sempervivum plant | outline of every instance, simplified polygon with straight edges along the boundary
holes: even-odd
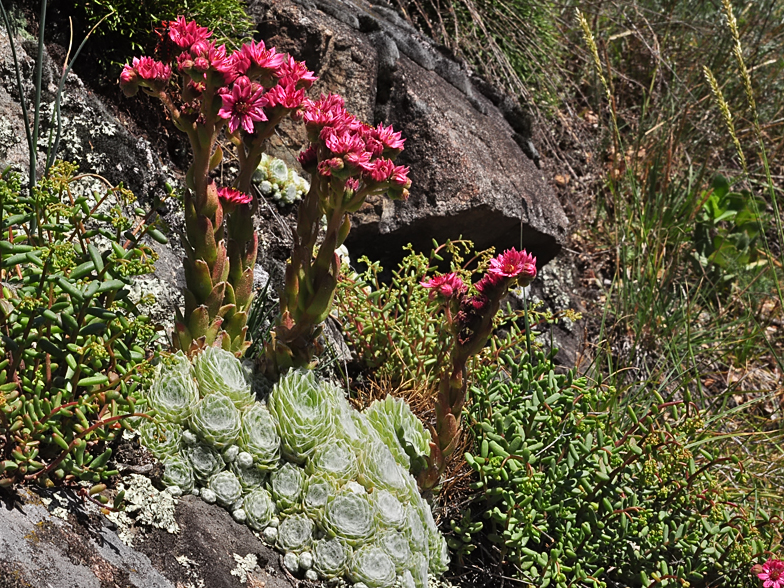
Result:
[[[268,470],[276,468],[280,459],[280,438],[278,434],[276,424],[266,407],[259,403],[255,403],[243,412],[240,436],[238,442],[241,448],[252,455],[255,464],[259,469]]]
[[[185,424],[190,417],[199,397],[198,390],[191,374],[190,364],[184,354],[178,352],[172,359],[170,365],[162,367],[160,374],[151,386],[148,396],[150,407],[155,410],[160,417],[174,423]]]
[[[243,502],[243,509],[246,515],[246,521],[249,526],[257,531],[261,531],[268,526],[275,513],[275,505],[269,493],[264,488],[257,488],[245,495]]]
[[[290,552],[299,553],[310,548],[314,527],[313,521],[304,514],[300,513],[286,518],[280,525],[278,533],[278,546],[285,552]]]
[[[194,472],[191,463],[186,459],[178,455],[172,457],[168,457],[163,460],[164,469],[163,482],[169,486],[176,486],[184,493],[188,493],[192,491],[194,487]]]
[[[204,483],[208,482],[211,477],[219,472],[224,468],[225,462],[219,453],[208,445],[200,444],[186,448],[185,453],[193,468],[194,475],[196,479]]]
[[[427,464],[427,458],[430,453],[431,435],[403,400],[389,395],[382,401],[374,401],[364,412],[370,422],[390,449],[398,462],[402,464],[416,476]]]
[[[242,366],[233,353],[220,348],[208,347],[202,351],[194,358],[193,369],[199,384],[199,390],[202,396],[206,396],[212,393],[219,393],[229,397],[238,409],[251,405],[254,401],[254,397],[251,391],[251,385]]]
[[[224,470],[213,476],[209,481],[209,487],[215,494],[219,505],[229,508],[235,505],[242,495],[242,487],[236,475],[230,471]]]
[[[372,537],[376,529],[376,525],[373,510],[365,493],[359,493],[345,488],[329,499],[323,517],[323,525],[328,534],[333,537],[338,537],[350,545],[355,547],[361,545]]]
[[[138,431],[140,435],[140,440],[156,458],[161,459],[178,455],[181,449],[183,429],[177,423],[163,421],[159,422],[150,420],[144,420],[139,426]]]
[[[358,471],[357,459],[353,450],[346,441],[339,439],[332,442],[324,444],[316,450],[312,458],[308,463],[305,470],[310,474],[322,473],[328,476],[335,481],[346,482],[356,478]]]
[[[318,446],[329,441],[334,429],[334,410],[332,406],[335,397],[332,388],[318,384],[312,372],[295,371],[277,383],[270,394],[269,403],[270,411],[277,421],[278,429],[281,439],[284,456],[291,461],[303,463]]]
[[[191,418],[191,427],[201,439],[220,449],[227,447],[236,441],[240,433],[240,413],[231,399],[223,394],[211,394],[206,396],[196,405]]]
[[[359,481],[368,488],[386,489],[403,496],[407,490],[407,472],[397,463],[388,447],[383,442],[376,442],[369,445],[359,456],[360,464]]]
[[[281,468],[271,474],[270,481],[271,493],[280,510],[285,511],[294,511],[300,508],[303,485],[303,471],[298,467],[293,464],[287,463]]]
[[[336,482],[324,473],[308,476],[302,502],[303,509],[311,518],[317,521],[321,521],[325,507],[330,496],[335,494],[336,490]]]
[[[314,557],[314,569],[323,577],[329,579],[342,576],[345,572],[352,553],[351,547],[338,538],[320,540],[315,542],[313,551]]]
[[[391,529],[383,532],[377,539],[377,544],[389,555],[398,571],[403,571],[410,560],[411,554],[410,544],[407,539],[401,532]]]
[[[392,529],[402,529],[406,522],[406,518],[407,514],[405,505],[393,494],[385,489],[378,489],[370,494],[370,501],[375,509],[375,515],[380,525]]]
[[[384,550],[374,544],[368,544],[356,550],[352,556],[349,575],[353,581],[365,583],[370,588],[386,588],[392,586],[396,579],[396,570],[394,562]]]

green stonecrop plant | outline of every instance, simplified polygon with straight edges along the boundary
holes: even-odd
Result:
[[[507,355],[498,369],[482,369],[473,381],[469,411],[476,440],[476,450],[466,454],[466,460],[476,473],[474,505],[461,522],[453,522],[452,549],[465,552],[481,531],[497,547],[510,574],[526,585],[566,587],[650,586],[741,586],[754,559],[770,547],[764,522],[745,510],[719,481],[719,467],[734,461],[712,453],[711,435],[695,405],[663,401],[656,391],[651,409],[619,411],[613,389],[594,385],[570,372],[556,376],[551,359],[539,353],[520,362]]]
[[[125,418],[138,412],[139,386],[148,384],[152,372],[149,360],[158,333],[130,296],[133,277],[152,272],[157,256],[146,240],[166,241],[151,221],[154,214],[134,207],[134,195],[91,174],[76,175],[76,165],[57,161],[46,176],[31,188],[30,195],[21,192],[19,177],[6,169],[0,176],[1,227],[0,232],[0,273],[3,283],[0,305],[0,448],[0,488],[30,480],[49,485],[81,480],[98,483],[117,473],[111,466],[112,442],[121,430]]]
[[[290,205],[300,201],[308,192],[311,185],[294,170],[289,168],[282,160],[269,156],[265,153],[252,177],[254,183],[262,195],[272,200],[279,206]]]
[[[437,575],[446,570],[449,560],[447,545],[409,469],[426,448],[424,441],[429,438],[422,425],[398,399],[380,402],[364,413],[353,410],[339,386],[318,380],[313,372],[291,371],[279,380],[264,403],[254,400],[234,405],[238,390],[250,390],[249,379],[240,361],[229,351],[209,347],[193,358],[193,370],[186,367],[187,358],[180,352],[164,360],[150,391],[149,404],[154,421],[141,426],[141,440],[166,466],[163,480],[178,492],[199,494],[206,502],[219,504],[285,554],[284,564],[310,580],[346,577],[369,587],[387,588],[398,582],[404,587],[427,588],[428,574]],[[192,385],[199,396],[182,428],[172,419],[181,419],[181,412],[168,406],[160,411],[162,397],[177,407],[190,406]],[[161,395],[162,383],[174,381],[164,389],[178,391]]]

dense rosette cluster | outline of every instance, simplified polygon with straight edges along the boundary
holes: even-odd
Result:
[[[275,385],[266,403],[235,404],[225,391],[229,388],[244,390],[242,365],[234,356],[212,352],[194,359],[197,369],[176,360],[160,377],[178,375],[189,379],[201,397],[185,429],[167,421],[151,423],[141,439],[164,457],[164,482],[228,509],[236,520],[250,526],[282,551],[302,570],[311,568],[309,579],[345,577],[379,588],[390,588],[396,583],[405,587],[426,588],[429,574],[443,573],[448,562],[446,543],[435,525],[429,506],[422,498],[408,468],[429,437],[405,404],[393,398],[375,404],[364,413],[353,410],[340,387],[317,381],[312,372],[291,372]],[[157,440],[155,431],[174,431]]]

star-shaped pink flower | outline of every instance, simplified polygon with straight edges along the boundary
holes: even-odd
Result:
[[[248,77],[240,76],[232,86],[232,90],[221,95],[223,106],[218,113],[221,118],[228,119],[229,132],[234,133],[241,126],[249,134],[254,133],[254,122],[268,120],[263,110],[266,100],[263,94],[263,88],[259,86],[255,91]]]
[[[460,295],[467,289],[461,278],[454,273],[449,273],[433,277],[428,280],[424,280],[419,284],[425,288],[431,289],[430,299],[437,295],[447,300]]]
[[[526,285],[532,281],[536,275],[536,258],[525,251],[518,251],[513,248],[506,251],[490,261],[489,273],[502,277],[508,277],[512,278],[517,277],[522,281],[527,281]]]
[[[763,583],[763,588],[784,588],[784,561],[772,558],[762,565],[762,571],[757,572],[757,576]]]

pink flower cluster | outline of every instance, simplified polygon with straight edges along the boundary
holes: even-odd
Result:
[[[305,99],[301,113],[312,145],[300,154],[299,160],[305,170],[323,177],[337,177],[344,181],[351,178],[362,182],[362,188],[371,191],[382,192],[388,190],[391,197],[406,198],[410,184],[408,167],[395,165],[394,160],[404,147],[404,139],[390,127],[382,124],[373,127],[360,121],[346,110],[342,97],[335,95],[323,96],[318,100]],[[347,186],[353,190],[361,189],[358,182]]]
[[[756,574],[758,578],[763,584],[763,588],[784,588],[784,561],[775,558],[771,558],[762,565],[757,565],[752,568],[752,573]]]
[[[232,187],[224,187],[219,189],[218,190],[218,195],[221,200],[232,205],[242,205],[252,203],[252,196],[244,193]]]
[[[185,90],[183,94],[187,101],[200,98],[208,85],[214,86],[223,103],[217,115],[228,121],[229,132],[234,134],[239,128],[252,135],[256,130],[256,123],[263,123],[275,115],[284,115],[299,108],[305,99],[305,91],[310,88],[317,78],[304,64],[287,55],[278,53],[275,48],[267,48],[263,41],[252,41],[231,54],[224,45],[217,45],[210,39],[212,32],[181,16],[167,24],[167,33],[160,38],[159,53],[171,56],[170,60],[185,77]],[[127,96],[135,95],[141,85],[159,91],[171,77],[171,67],[148,57],[134,58],[132,65],[126,65],[120,77],[120,85]],[[190,111],[197,110],[199,104],[190,102]]]
[[[513,284],[527,286],[536,276],[536,258],[525,251],[518,251],[512,248],[492,259],[487,272],[474,286],[478,293],[470,296],[466,294],[468,289],[461,279],[454,273],[436,276],[428,280],[422,281],[420,285],[431,290],[430,298],[437,296],[444,302],[455,301],[457,310],[457,326],[461,343],[465,343],[476,325],[481,323],[492,301],[497,303]]]

